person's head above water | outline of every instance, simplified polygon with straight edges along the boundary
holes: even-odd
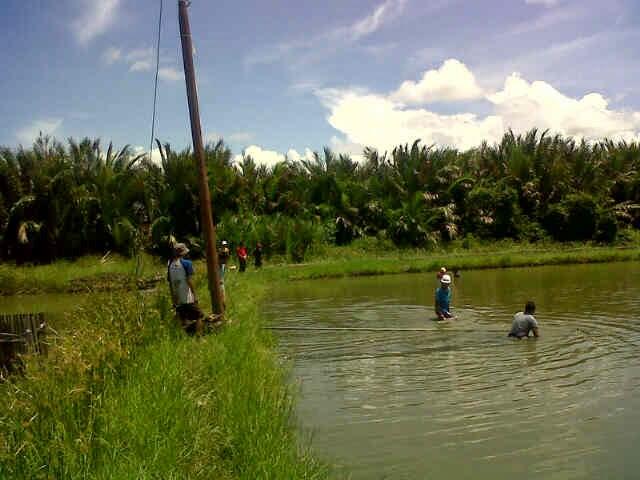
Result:
[[[527,301],[525,305],[525,309],[524,313],[527,314],[531,314],[531,315],[535,313],[536,307],[535,303],[532,301]]]
[[[449,286],[450,282],[451,284],[451,279],[450,275],[446,274],[442,276],[442,277],[440,280],[442,286]]]

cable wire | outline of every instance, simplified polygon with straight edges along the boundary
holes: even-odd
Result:
[[[160,0],[160,7],[158,25],[158,31],[156,49],[156,65],[155,78],[154,89],[153,112],[152,118],[151,133],[149,155],[149,160],[153,159],[152,158],[153,144],[155,133],[156,112],[157,104],[158,79],[159,75],[160,48],[161,34],[162,23],[163,7],[163,0]]]

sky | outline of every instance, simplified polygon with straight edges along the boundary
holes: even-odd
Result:
[[[640,140],[640,3],[636,0],[318,0],[192,0],[190,10],[203,135],[206,142],[223,138],[238,158],[244,153],[267,165],[286,159],[299,160],[326,146],[359,159],[365,145],[383,151],[419,139],[424,143],[468,149],[485,141],[496,142],[509,127],[518,133],[537,128],[589,140],[604,138]],[[0,0],[0,146],[29,146],[40,131],[60,139],[90,137],[120,146],[128,144],[138,151],[148,150],[150,142],[159,0]],[[163,0],[156,137],[178,149],[189,147],[191,141],[178,26],[177,0]]]

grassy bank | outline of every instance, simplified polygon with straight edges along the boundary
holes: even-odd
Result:
[[[444,265],[450,270],[461,270],[589,263],[596,263],[640,260],[640,246],[616,247],[546,247],[523,248],[519,245],[508,248],[473,252],[465,251],[442,251],[425,253],[421,251],[390,252],[386,254],[373,256],[368,252],[351,249],[335,249],[329,254],[310,263],[289,265],[285,268],[272,269],[274,277],[293,280],[353,276],[406,273],[434,272]]]
[[[0,295],[30,294],[41,293],[70,293],[103,291],[136,287],[138,283],[152,283],[164,270],[155,258],[145,254],[132,258],[127,258],[117,255],[104,257],[94,256],[86,256],[74,261],[59,261],[49,265],[27,266],[18,266],[10,263],[0,264]]]
[[[371,239],[356,241],[346,247],[322,246],[308,253],[309,261],[305,263],[288,263],[284,257],[274,257],[267,260],[267,271],[272,277],[291,280],[364,275],[423,272],[434,271],[444,265],[449,269],[465,269],[495,268],[582,263],[592,263],[640,260],[640,236],[622,245],[604,246],[585,244],[492,242],[485,244],[464,245],[460,242],[450,244],[445,248],[433,250],[388,248],[388,244],[381,244]],[[164,268],[163,263],[147,255],[137,258],[129,259],[118,257],[104,260],[99,257],[84,257],[75,262],[62,261],[51,265],[18,267],[8,264],[0,264],[0,295],[8,295],[38,293],[67,293],[107,291],[142,288],[164,281]]]
[[[292,396],[271,344],[272,338],[260,328],[257,306],[265,292],[264,282],[256,276],[251,281],[252,298],[230,299],[228,315],[233,322],[218,334],[196,339],[185,336],[174,324],[166,295],[162,294],[144,297],[116,295],[101,305],[95,304],[70,314],[49,356],[41,361],[29,359],[24,377],[15,376],[0,385],[0,479],[66,478],[178,479],[193,478],[242,479],[327,478],[327,469],[299,446],[291,416]]]

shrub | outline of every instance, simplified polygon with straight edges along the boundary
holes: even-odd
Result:
[[[567,195],[561,202],[552,205],[548,210],[544,218],[544,225],[548,232],[557,240],[566,241],[584,240],[593,239],[597,231],[599,215],[596,199],[593,196],[583,193]]]
[[[602,212],[598,218],[597,227],[596,240],[602,242],[611,243],[615,241],[617,237],[618,233],[618,225],[614,216],[607,212]]]

